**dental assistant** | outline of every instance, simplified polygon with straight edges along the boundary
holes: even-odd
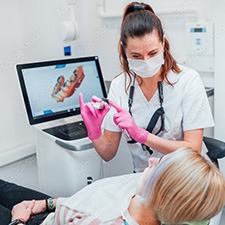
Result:
[[[91,103],[85,104],[83,102],[82,96],[80,96],[81,106],[81,114],[88,130],[88,134],[97,152],[105,161],[109,161],[116,155],[121,137],[122,132],[126,139],[128,147],[132,155],[135,173],[142,171],[148,166],[148,157],[160,157],[181,147],[193,148],[206,157],[207,150],[202,140],[204,128],[214,126],[212,115],[206,93],[199,74],[195,71],[189,68],[177,64],[170,51],[169,43],[165,36],[160,19],[155,14],[152,8],[148,4],[132,2],[125,8],[122,21],[119,45],[119,56],[123,72],[112,80],[108,97],[111,102],[111,108],[105,104],[105,108],[101,111],[93,107],[93,102],[99,101],[94,97]],[[101,124],[104,130],[102,134]]]

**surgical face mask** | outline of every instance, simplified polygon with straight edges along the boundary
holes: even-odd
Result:
[[[163,52],[147,60],[139,60],[128,58],[127,57],[129,68],[129,69],[137,74],[143,78],[148,78],[154,76],[159,70],[164,63],[164,61]]]

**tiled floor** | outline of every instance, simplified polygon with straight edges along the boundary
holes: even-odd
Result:
[[[223,210],[222,216],[220,221],[220,225],[225,225],[225,207]]]

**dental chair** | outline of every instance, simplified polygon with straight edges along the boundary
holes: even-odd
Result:
[[[207,137],[203,137],[203,140],[205,144],[208,149],[208,153],[207,154],[212,161],[213,162],[219,167],[219,164],[218,159],[225,157],[225,142],[223,142],[219,140],[213,138]],[[221,220],[222,210],[220,213],[213,218],[211,220],[209,224],[210,225],[217,225],[221,224],[220,218]]]

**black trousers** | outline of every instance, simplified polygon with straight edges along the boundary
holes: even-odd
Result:
[[[11,221],[11,210],[14,205],[24,200],[33,200],[31,199],[39,200],[49,198],[50,196],[40,192],[11,183],[5,181],[0,179],[0,224],[3,225],[8,225]],[[49,213],[41,213],[31,218],[26,224],[29,225],[40,225],[48,214]]]

